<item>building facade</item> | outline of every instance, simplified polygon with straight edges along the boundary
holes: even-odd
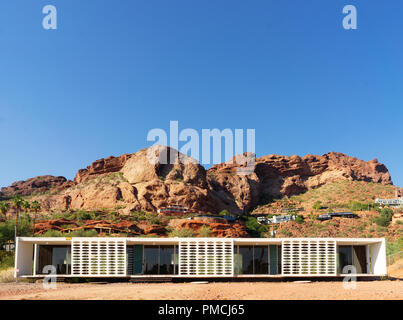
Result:
[[[52,271],[52,276],[62,277],[143,278],[194,278],[291,277],[331,277],[344,276],[353,267],[353,272],[360,276],[386,276],[386,252],[384,239],[362,238],[144,238],[140,237],[134,238],[61,238],[19,237],[16,243],[15,277],[24,278],[37,278],[44,277]]]
[[[376,198],[375,203],[378,203],[381,207],[381,205],[386,206],[400,208],[398,207],[403,207],[403,198],[398,198],[394,199],[377,199]]]

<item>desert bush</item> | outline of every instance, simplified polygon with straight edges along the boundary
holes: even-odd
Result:
[[[296,222],[300,224],[304,223],[304,217],[302,215],[298,215],[295,220]]]
[[[265,225],[260,224],[255,217],[244,217],[242,218],[245,222],[246,227],[248,230],[248,231],[252,236],[257,237],[264,237],[267,232],[269,231],[269,227]]]
[[[3,250],[1,250],[0,253],[0,271],[5,270],[14,266],[14,256],[15,258],[14,252],[7,252]]]
[[[146,219],[149,224],[155,224],[160,225],[162,223],[160,218],[158,214],[154,213],[147,213],[146,215]]]
[[[98,236],[98,232],[95,230],[79,230],[73,231],[69,233],[64,233],[57,230],[48,230],[45,232],[38,236],[41,237],[94,237]]]
[[[280,234],[286,236],[286,237],[290,237],[292,234],[290,231],[283,229],[279,231]]]
[[[313,206],[314,211],[315,210],[319,210],[322,206],[322,202],[320,201],[316,201]]]
[[[0,271],[0,283],[6,283],[15,281],[14,274],[14,268],[10,268],[2,271]]]
[[[205,225],[204,225],[199,229],[199,233],[200,237],[210,237],[212,232],[211,228],[209,226]]]
[[[229,216],[230,214],[230,212],[229,211],[224,209],[225,210],[223,210],[218,214],[221,216]]]
[[[180,229],[176,229],[169,233],[168,236],[171,237],[194,237],[195,235],[194,231],[192,229],[186,228],[182,228]]]
[[[88,212],[84,210],[78,210],[73,212],[68,216],[68,219],[67,216],[66,217],[67,219],[78,220],[76,221],[89,220],[96,220],[97,218],[97,213],[95,212]]]
[[[392,242],[387,239],[386,242],[386,254],[389,255],[397,253],[403,250],[403,237],[400,237],[400,238],[393,242]]]
[[[142,221],[147,219],[146,214],[144,211],[135,211],[130,214],[131,219],[132,219],[137,222]]]
[[[66,236],[61,232],[56,230],[47,230],[47,231],[37,236],[42,237],[62,237]]]
[[[64,235],[64,236],[73,237],[96,237],[98,236],[98,232],[95,230],[78,230],[65,234]]]
[[[384,208],[379,210],[380,215],[379,216],[375,218],[375,222],[378,226],[387,227],[392,219],[393,215],[393,211],[391,209],[387,208]]]
[[[378,206],[378,204],[374,203],[365,203],[357,201],[351,201],[349,205],[350,210],[355,211],[363,211],[376,209]]]

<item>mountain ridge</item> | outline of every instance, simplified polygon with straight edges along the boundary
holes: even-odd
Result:
[[[192,159],[180,153],[173,164],[163,164],[160,160],[153,164],[148,161],[147,155],[148,149],[143,149],[134,153],[100,159],[93,162],[85,168],[78,170],[73,181],[63,177],[41,176],[14,183],[10,186],[1,189],[0,198],[6,198],[19,194],[23,196],[31,196],[38,200],[44,210],[91,209],[103,208],[120,210],[124,213],[129,213],[134,210],[154,211],[171,203],[178,203],[195,211],[216,213],[224,209],[236,214],[244,214],[250,212],[259,205],[279,197],[296,195],[333,181],[343,180],[372,182],[387,185],[393,185],[391,177],[386,166],[375,159],[367,162],[341,153],[330,152],[321,156],[309,154],[303,157],[295,156],[267,155],[255,159],[255,168],[250,175],[236,175],[238,164],[227,162],[215,165],[207,170],[195,161],[183,161]],[[154,151],[157,158],[171,153],[173,149],[165,146],[159,146]]]

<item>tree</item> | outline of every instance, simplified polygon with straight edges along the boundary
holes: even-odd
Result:
[[[23,212],[28,212],[28,209],[29,211],[31,205],[30,204],[28,201],[24,200],[23,200],[21,204],[21,208],[25,211]]]
[[[18,235],[17,236],[18,231],[18,223],[19,215],[22,205],[22,204],[24,201],[20,195],[15,195],[17,196],[13,197],[11,201],[16,211],[15,235],[15,239]]]
[[[6,220],[6,215],[10,207],[10,204],[7,202],[0,202],[0,213],[5,216],[4,217]]]
[[[31,204],[31,209],[34,213],[33,224],[33,232],[35,232],[35,222],[37,214],[41,208],[39,202],[35,200]]]

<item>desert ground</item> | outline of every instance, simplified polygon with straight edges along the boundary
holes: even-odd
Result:
[[[105,282],[75,283],[56,283],[56,289],[44,289],[43,283],[31,283],[24,281],[0,283],[0,300],[92,300],[96,299],[115,300],[362,300],[403,300],[403,259],[400,259],[387,269],[389,277],[385,280],[357,280],[355,289],[345,289],[341,280],[335,281],[279,281],[243,282],[209,282],[205,281],[181,283],[135,283],[125,282],[111,283]]]
[[[73,299],[88,300],[97,299],[120,300],[160,300],[189,299],[202,300],[206,299],[219,300],[254,300],[267,299],[272,300],[297,299],[310,300],[333,299],[339,300],[362,299],[378,300],[383,299],[403,300],[403,280],[385,280],[381,281],[358,281],[355,289],[344,289],[342,282],[220,282],[198,283],[89,283],[79,284],[57,283],[56,289],[45,290],[41,283],[6,283],[0,284],[0,300],[49,300],[58,299],[69,300]]]

